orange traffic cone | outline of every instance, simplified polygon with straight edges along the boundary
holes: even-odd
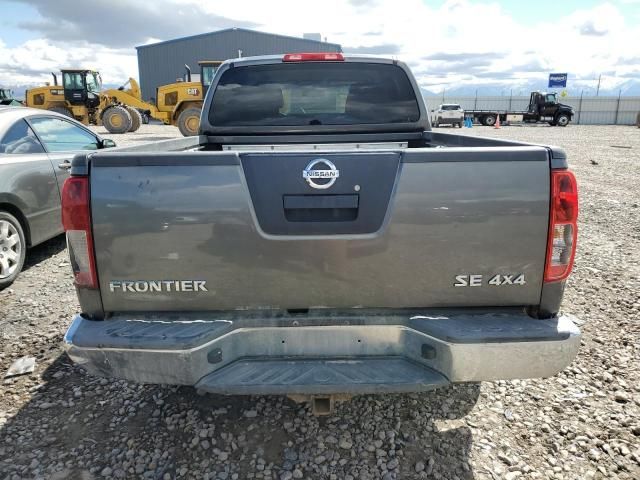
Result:
[[[496,121],[494,127],[494,129],[499,129],[501,128],[500,123],[500,116],[499,113],[496,117]]]

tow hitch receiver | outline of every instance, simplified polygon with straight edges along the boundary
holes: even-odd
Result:
[[[348,401],[354,396],[347,394],[333,394],[331,395],[288,395],[288,398],[297,403],[310,403],[313,415],[316,416],[324,416],[331,415],[334,413],[336,402],[341,402]]]

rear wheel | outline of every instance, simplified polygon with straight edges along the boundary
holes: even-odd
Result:
[[[569,124],[570,120],[569,115],[563,113],[559,114],[555,117],[555,124],[558,126],[565,127]]]
[[[123,134],[129,132],[132,126],[132,119],[127,109],[119,105],[115,105],[107,108],[104,112],[102,118],[103,124],[109,133],[116,134]]]
[[[22,269],[26,253],[26,243],[23,229],[19,221],[12,215],[4,211],[0,211],[0,291],[12,284]]]
[[[130,130],[129,128],[129,132],[133,132],[137,131],[142,123],[142,116],[138,110],[132,107],[127,106],[126,109],[130,115],[132,120],[132,124]]]
[[[192,107],[186,109],[181,112],[178,118],[177,125],[179,129],[183,136],[193,136],[198,134],[199,130],[199,125],[200,119],[201,109]]]
[[[52,107],[47,110],[53,112],[54,112],[73,118],[73,115],[71,111],[67,107],[61,106],[55,106],[57,107]]]
[[[494,115],[488,115],[484,117],[484,121],[483,122],[485,126],[494,126],[496,122],[496,116]]]

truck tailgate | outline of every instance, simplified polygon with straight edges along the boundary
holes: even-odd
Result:
[[[544,147],[425,148],[378,152],[266,152],[96,153],[90,159],[91,212],[98,275],[104,311],[185,311],[275,308],[292,309],[311,308],[537,305],[540,300],[547,239],[549,202],[549,154]],[[331,188],[313,189],[302,172],[317,159],[328,160],[340,172]]]

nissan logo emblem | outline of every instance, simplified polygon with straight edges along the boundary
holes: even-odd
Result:
[[[320,158],[311,161],[303,171],[303,178],[306,180],[310,187],[317,189],[328,189],[334,184],[339,176],[339,171],[333,163],[326,159]],[[316,168],[323,166],[327,168]]]

